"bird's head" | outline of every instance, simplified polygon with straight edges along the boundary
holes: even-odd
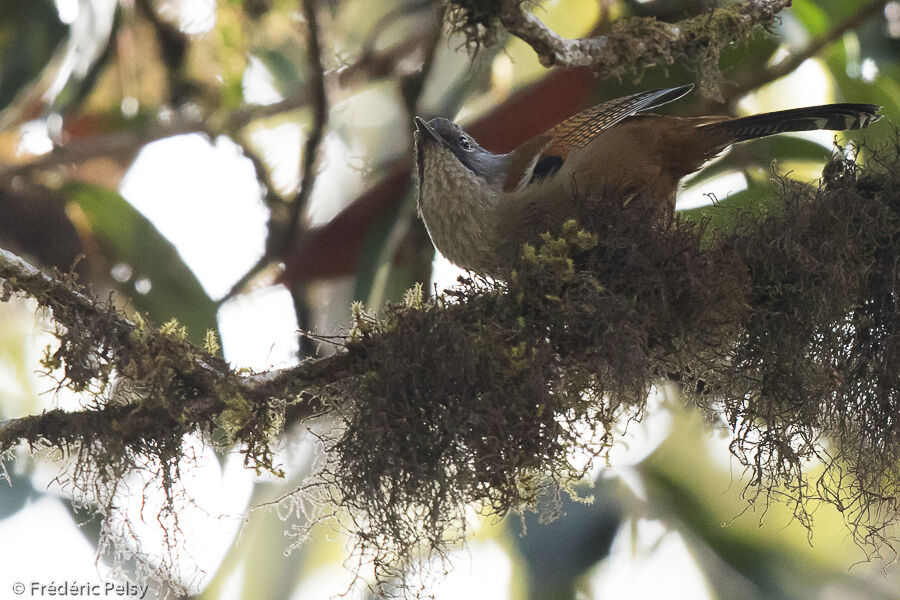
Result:
[[[419,117],[415,117],[416,130],[415,137],[417,170],[419,186],[419,204],[436,201],[444,205],[444,195],[462,194],[481,195],[487,187],[499,194],[505,181],[506,155],[494,154],[480,146],[475,139],[456,124],[444,118],[434,118],[427,122]]]

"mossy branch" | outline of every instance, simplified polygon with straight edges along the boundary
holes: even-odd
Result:
[[[750,0],[740,3],[732,1],[706,14],[669,24],[652,18],[627,18],[616,21],[608,34],[574,40],[563,38],[523,7],[524,0],[445,0],[450,27],[463,32],[472,47],[493,42],[500,27],[529,44],[537,54],[541,64],[547,67],[589,67],[601,77],[620,77],[646,67],[673,64],[677,62],[698,66],[699,74],[711,76],[723,48],[747,37],[756,26],[770,29],[779,13],[791,5],[791,0]],[[712,81],[703,87],[709,91],[718,90]]]
[[[139,447],[160,436],[176,439],[186,433],[208,431],[225,425],[238,433],[234,441],[247,444],[248,461],[269,468],[267,443],[263,442],[265,431],[252,431],[261,424],[254,417],[272,411],[297,421],[322,409],[302,391],[351,375],[354,370],[350,353],[304,362],[294,367],[255,374],[236,373],[225,361],[187,342],[182,329],[171,323],[154,330],[138,315],[132,320],[122,315],[111,303],[100,302],[68,275],[49,276],[9,251],[0,249],[0,275],[4,301],[14,292],[34,298],[40,306],[52,312],[60,347],[45,357],[44,364],[49,370],[59,368],[65,373],[59,385],[90,392],[96,402],[82,412],[49,411],[42,414],[0,421],[0,453],[23,441],[33,446],[47,445],[60,447],[99,439],[115,447]],[[230,423],[222,423],[222,414],[230,416]]]

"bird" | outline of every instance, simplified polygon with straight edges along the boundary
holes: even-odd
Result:
[[[451,262],[471,272],[497,277],[506,272],[520,256],[522,245],[577,214],[580,205],[593,196],[621,197],[622,207],[639,198],[654,203],[664,214],[674,215],[675,195],[681,180],[733,144],[780,133],[823,129],[839,131],[864,128],[880,118],[880,105],[841,103],[776,111],[741,117],[719,116],[677,117],[644,112],[685,97],[693,88],[693,84],[636,93],[601,103],[574,115],[503,155],[488,151],[458,125],[440,116],[427,121],[414,116],[418,212],[436,249]]]

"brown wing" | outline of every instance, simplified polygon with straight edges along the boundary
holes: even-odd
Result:
[[[548,136],[549,140],[535,163],[530,181],[541,179],[556,172],[571,153],[583,147],[598,135],[626,118],[641,111],[651,109],[681,98],[692,89],[694,85],[686,85],[673,88],[652,90],[614,99],[585,110],[562,122],[540,137]]]

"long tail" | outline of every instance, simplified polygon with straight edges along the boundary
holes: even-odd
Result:
[[[785,132],[816,130],[832,130],[839,131],[863,128],[876,121],[881,117],[879,113],[881,106],[869,104],[841,103],[835,104],[792,109],[755,115],[707,124],[697,127],[701,132],[710,134],[727,141],[728,144]]]

